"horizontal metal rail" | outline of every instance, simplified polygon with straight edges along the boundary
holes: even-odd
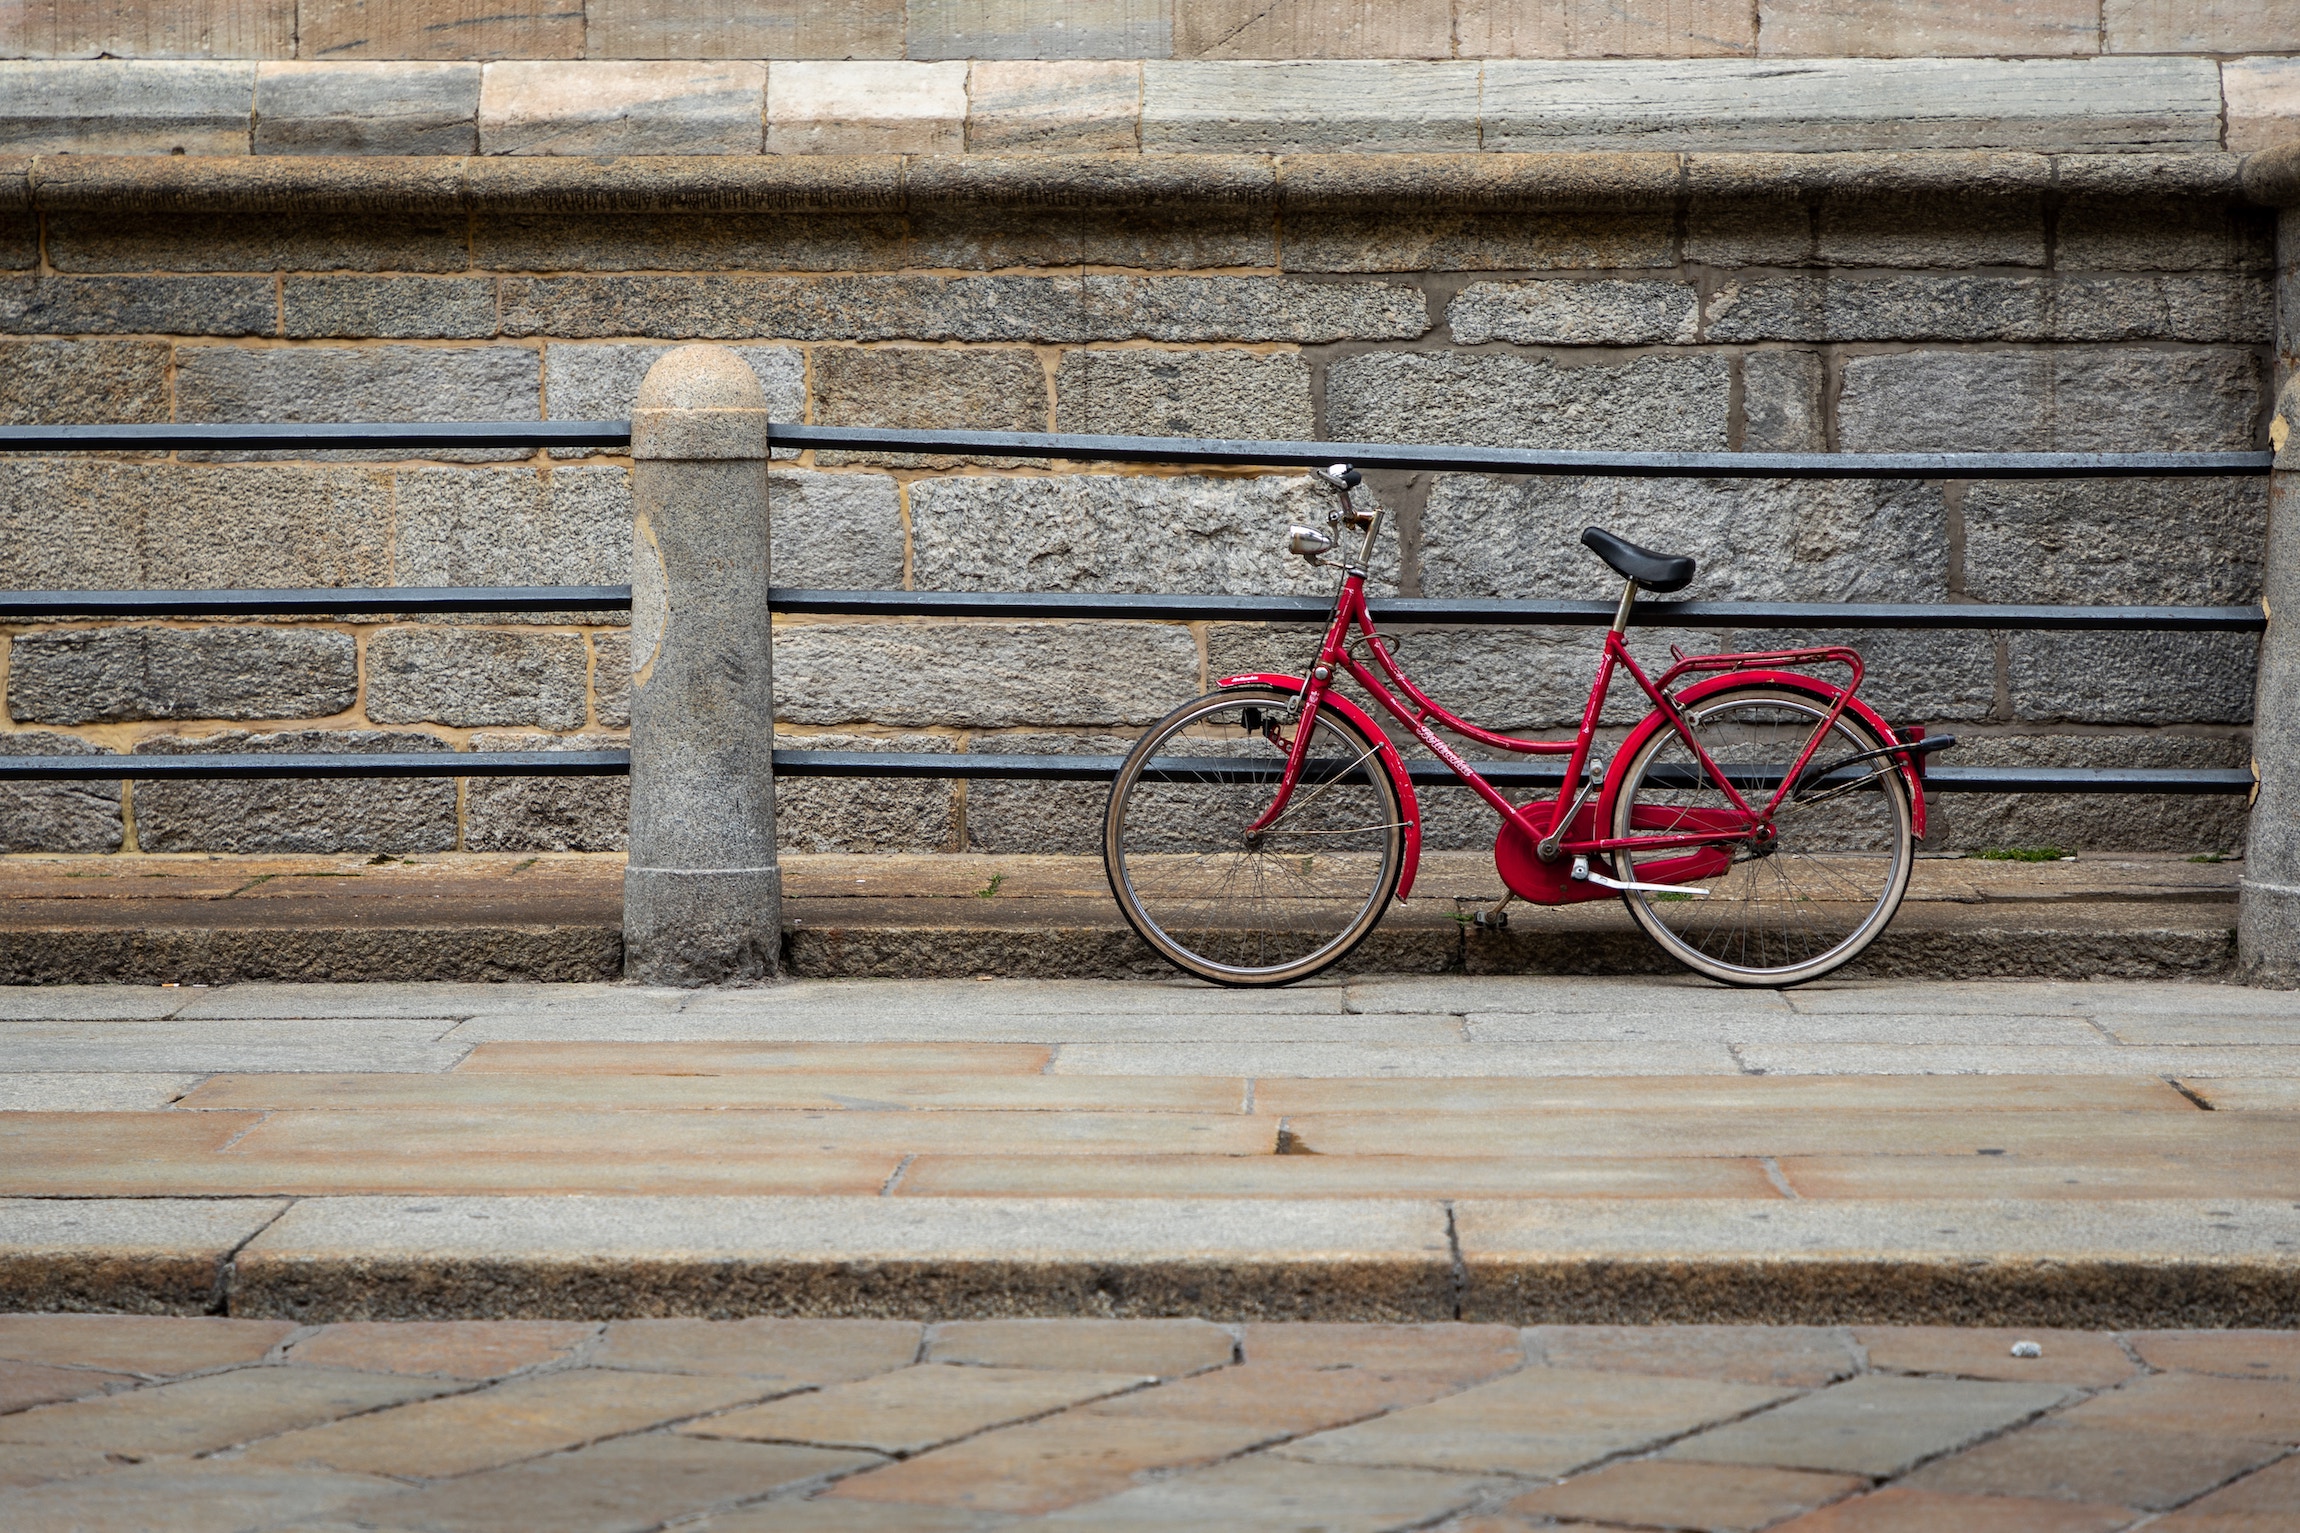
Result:
[[[612,776],[629,772],[627,750],[551,752],[265,753],[35,756],[0,756],[0,783],[142,780],[425,778],[472,776]],[[781,750],[773,752],[774,771],[780,776],[876,779],[993,779],[1050,782],[1111,780],[1122,762],[1116,756],[860,752]],[[2095,793],[2193,795],[2249,793],[2254,781],[2248,769],[1934,767],[1925,775],[1926,788],[1933,793]],[[1563,780],[1563,768],[1546,760],[1477,762],[1479,771],[1499,787],[1556,788]],[[1152,774],[1160,780],[1202,777],[1220,764],[1206,759],[1171,758]],[[1409,760],[1409,777],[1425,787],[1454,780],[1441,762]],[[1267,763],[1237,763],[1236,780],[1262,780],[1272,770]]]
[[[558,587],[348,588],[141,591],[81,590],[0,592],[0,621],[113,617],[144,618],[286,615],[467,613],[629,610],[629,586],[562,586]],[[1981,604],[1694,602],[1639,602],[1633,616],[1641,624],[1724,629],[1929,629],[2062,631],[2259,632],[2266,626],[2261,607],[2089,606]],[[1324,622],[1331,602],[1316,597],[1103,593],[908,592],[778,588],[770,593],[770,610],[791,615],[1021,619],[1112,619],[1160,621]],[[1397,624],[1604,626],[1615,614],[1611,602],[1388,598],[1371,603],[1375,616]]]
[[[1722,453],[1566,451],[1364,442],[1307,442],[821,426],[777,422],[768,428],[772,443],[787,448],[1252,467],[1318,466],[1344,460],[1364,469],[1649,478],[1672,477],[1913,480],[2103,478],[2263,475],[2273,466],[2268,452],[2052,453]],[[628,447],[630,421],[536,421],[491,422],[98,424],[0,427],[0,452],[378,450],[429,448]]]

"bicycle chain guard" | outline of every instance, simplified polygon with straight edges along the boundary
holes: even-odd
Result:
[[[1554,862],[1541,862],[1535,847],[1551,828],[1559,806],[1554,801],[1524,805],[1517,816],[1504,822],[1496,839],[1493,856],[1506,888],[1531,903],[1553,906],[1614,897],[1614,890],[1571,877],[1573,854],[1563,852]],[[1729,845],[1687,847],[1681,855],[1638,864],[1634,881],[1650,884],[1689,884],[1724,874],[1734,859]],[[1740,818],[1725,811],[1645,809],[1641,806],[1631,814],[1634,829],[1726,829]],[[1567,828],[1568,843],[1598,840],[1597,805],[1588,802],[1575,813]]]

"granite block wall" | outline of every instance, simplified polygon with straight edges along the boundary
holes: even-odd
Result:
[[[1091,208],[337,214],[36,212],[0,258],[0,420],[588,419],[622,414],[649,361],[680,340],[725,341],[754,366],[777,418],[846,423],[1686,450],[2219,449],[2260,446],[2275,357],[2273,216],[2228,200],[2093,195],[2031,180],[1994,192],[1941,196],[1680,194],[1657,205],[1462,212],[1366,198],[1282,209],[1252,199],[1105,214]],[[1702,560],[1690,597],[1801,600],[2237,603],[2257,600],[2265,484],[2243,479],[2041,484],[1696,482],[1382,474],[1371,485],[1393,514],[1383,586],[1426,596],[1606,597],[1612,577],[1573,540],[1591,521]],[[0,583],[19,588],[613,583],[628,578],[629,463],[611,452],[104,456],[0,457]],[[601,617],[343,620],[20,624],[0,630],[0,752],[585,748],[627,727],[628,645]],[[779,461],[771,475],[778,584],[863,588],[1275,592],[1325,589],[1281,544],[1325,504],[1299,475],[814,454]],[[841,749],[1100,752],[1232,669],[1301,661],[1312,632],[1233,625],[780,620],[778,740]],[[1967,739],[1962,761],[2225,766],[2248,759],[2248,637],[1860,635],[1881,707]],[[425,781],[0,788],[0,851],[615,850],[625,808],[613,781]],[[1095,808],[1077,788],[814,781],[783,786],[782,834],[795,849],[1090,850]],[[1932,844],[2218,851],[2242,842],[2240,801],[1944,798]],[[1549,730],[1574,717],[1595,641],[1587,630],[1429,630],[1407,641],[1408,665],[1489,723]],[[1473,846],[1492,834],[1480,813],[1441,796],[1430,811],[1439,842]],[[1776,635],[1653,631],[1640,647],[1770,645]],[[942,7],[957,29],[997,7]]]

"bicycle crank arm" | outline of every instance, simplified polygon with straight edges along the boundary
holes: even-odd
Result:
[[[1591,871],[1587,856],[1576,856],[1571,872],[1572,878],[1590,882],[1609,889],[1640,892],[1671,893],[1706,896],[1711,892],[1707,889],[1687,886],[1659,885],[1617,880]]]

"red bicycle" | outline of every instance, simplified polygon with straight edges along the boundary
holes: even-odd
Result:
[[[1346,565],[1322,645],[1308,675],[1232,675],[1146,732],[1123,761],[1106,808],[1103,851],[1112,891],[1136,932],[1180,968],[1222,985],[1265,986],[1296,982],[1340,961],[1371,933],[1391,901],[1409,898],[1421,853],[1421,814],[1404,758],[1368,711],[1333,689],[1345,673],[1502,818],[1494,859],[1509,895],[1546,906],[1619,895],[1642,930],[1686,967],[1729,984],[1779,987],[1819,978],[1857,957],[1888,924],[1904,896],[1925,814],[1918,758],[1956,743],[1951,736],[1904,740],[1856,695],[1864,668],[1857,652],[1839,647],[1683,656],[1655,680],[1631,657],[1625,637],[1637,592],[1676,593],[1694,579],[1695,559],[1653,552],[1592,526],[1581,540],[1626,582],[1573,740],[1533,741],[1490,732],[1451,713],[1409,679],[1371,617],[1364,589],[1383,512],[1357,510],[1350,496],[1362,476],[1341,464],[1318,474],[1340,497],[1326,532],[1292,528],[1290,549],[1318,563],[1346,528],[1365,532],[1356,560]],[[1489,749],[1568,758],[1557,797],[1514,805],[1437,734],[1433,724]],[[1599,719],[1618,668],[1654,705],[1605,763],[1596,757]],[[1809,671],[1834,666],[1849,673],[1842,686]]]

